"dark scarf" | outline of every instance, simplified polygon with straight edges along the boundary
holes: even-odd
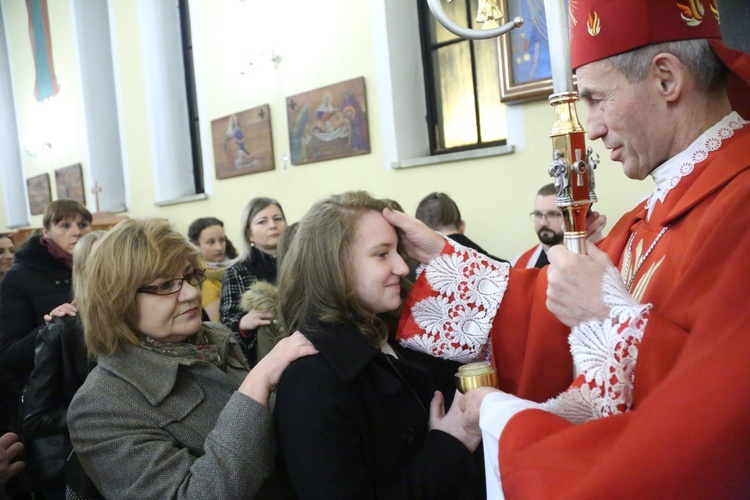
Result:
[[[61,248],[50,238],[46,237],[42,237],[39,241],[42,246],[47,248],[47,251],[56,259],[60,261],[65,264],[67,268],[72,269],[73,263],[72,256],[66,252]]]
[[[252,245],[246,261],[246,265],[250,272],[260,280],[275,284],[277,275],[277,263],[275,257],[260,250],[256,246]]]

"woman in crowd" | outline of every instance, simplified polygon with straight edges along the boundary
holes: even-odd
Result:
[[[275,451],[269,398],[287,364],[316,350],[299,333],[284,340],[250,372],[234,337],[224,326],[200,321],[201,284],[205,278],[198,250],[164,220],[125,220],[111,230],[89,260],[79,299],[87,348],[99,361],[71,402],[68,412],[68,423],[73,446],[86,472],[105,498],[254,498],[272,471]]]
[[[279,281],[281,312],[289,331],[300,330],[319,351],[320,355],[294,361],[283,374],[278,388],[275,411],[281,456],[296,494],[302,498],[452,498],[483,491],[483,479],[472,454],[480,439],[464,432],[459,419],[458,396],[447,415],[444,411],[443,396],[437,387],[453,395],[455,364],[436,363],[427,356],[403,349],[389,338],[388,316],[399,309],[401,302],[399,281],[409,270],[397,250],[397,234],[380,213],[388,204],[361,191],[334,196],[313,206],[303,219],[281,267]]]
[[[197,219],[191,223],[188,229],[188,237],[192,243],[199,247],[202,253],[206,269],[206,279],[202,287],[203,299],[202,306],[211,321],[219,322],[219,308],[224,271],[231,261],[237,257],[236,249],[226,237],[223,222],[215,217],[205,217]]]
[[[259,326],[256,330],[257,345],[256,350],[257,360],[262,359],[275,345],[279,340],[287,335],[278,313],[278,287],[265,281],[256,281],[242,294],[241,307],[245,312],[256,311],[269,320],[271,324]],[[299,226],[298,221],[287,227],[280,237],[276,256],[278,268],[280,267],[284,256]]]
[[[244,311],[241,306],[242,295],[255,281],[265,281],[275,285],[277,272],[276,252],[280,237],[287,227],[282,207],[275,199],[263,197],[258,197],[251,200],[244,209],[242,214],[243,246],[241,259],[226,270],[222,287],[220,307],[221,322],[229,328],[239,340],[244,353],[251,367],[257,360],[257,327],[272,323],[271,315],[256,310]]]
[[[83,383],[95,362],[87,354],[80,317],[76,313],[75,299],[71,304],[62,304],[49,313],[51,323],[39,331],[36,344],[34,369],[29,377],[24,394],[24,410],[23,433],[24,439],[33,456],[29,461],[37,478],[45,483],[45,489],[60,491],[59,498],[63,497],[64,486],[62,466],[72,450],[67,427],[67,409],[75,393]],[[99,230],[89,233],[79,240],[73,253],[73,289],[79,288],[86,271],[86,262],[97,243],[107,232]],[[39,453],[43,445],[47,453]]]
[[[84,206],[74,200],[56,200],[49,204],[44,211],[42,233],[31,237],[16,254],[16,264],[5,275],[0,285],[0,374],[4,403],[0,402],[4,416],[1,429],[16,431],[20,430],[20,394],[34,363],[34,351],[37,330],[45,325],[44,315],[59,305],[71,301],[72,253],[78,241],[91,230],[92,215]]]
[[[2,281],[4,275],[9,271],[13,264],[15,259],[15,245],[10,235],[4,234],[0,234],[0,281]]]

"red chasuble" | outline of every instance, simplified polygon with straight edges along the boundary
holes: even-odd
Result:
[[[503,492],[508,498],[680,498],[745,498],[750,492],[750,234],[750,125],[721,140],[719,148],[694,161],[694,172],[681,180],[646,220],[646,201],[624,216],[600,245],[620,270],[639,302],[652,304],[638,349],[630,405],[621,413],[576,424],[543,410],[525,410],[512,417],[499,438],[499,458]],[[533,269],[511,269],[500,307],[492,320],[490,335],[493,361],[500,375],[501,390],[541,403],[565,390],[573,381],[572,360],[567,341],[570,331],[546,310],[546,271]],[[399,336],[407,346],[425,332],[409,311],[435,292],[422,275],[408,298]],[[453,351],[462,341],[454,336]]]

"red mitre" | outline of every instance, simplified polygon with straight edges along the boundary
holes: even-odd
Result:
[[[716,53],[729,68],[732,73],[729,78],[728,89],[733,108],[746,118],[750,118],[750,55],[730,49],[721,42],[720,17],[716,0],[570,0],[571,61],[573,69],[615,55],[646,45],[664,42],[693,39],[707,39]]]

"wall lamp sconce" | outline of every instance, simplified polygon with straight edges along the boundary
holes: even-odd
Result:
[[[247,66],[240,70],[240,74],[248,74],[252,72],[261,71],[272,68],[277,70],[280,62],[281,62],[282,58],[273,48],[269,51],[261,51],[251,55],[248,59]]]
[[[27,143],[24,145],[24,149],[27,155],[33,158],[36,158],[40,156],[43,156],[51,152],[52,148],[52,144],[49,142],[45,142],[43,143],[35,143],[33,144]]]

